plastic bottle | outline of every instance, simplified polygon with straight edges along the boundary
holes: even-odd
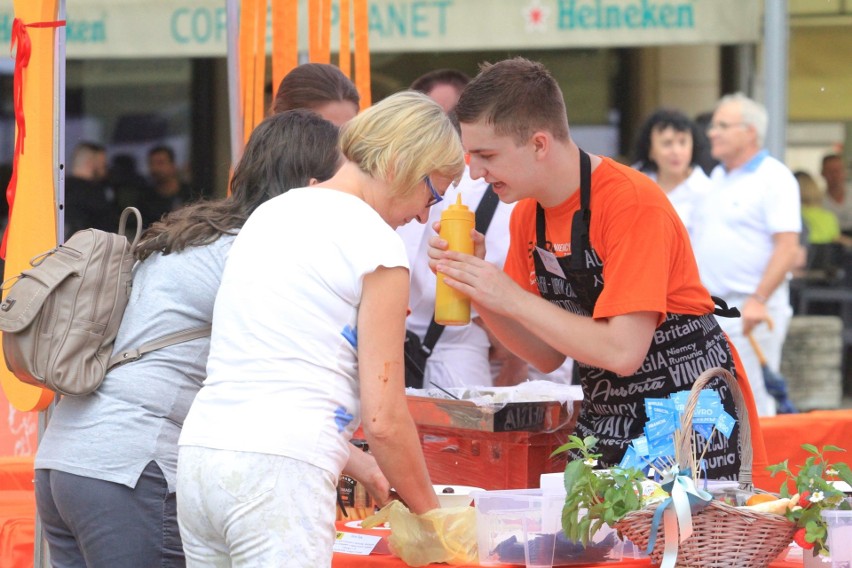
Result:
[[[473,211],[463,204],[459,193],[455,204],[451,205],[442,212],[440,237],[448,242],[450,250],[473,255],[474,247],[471,231],[475,225],[475,216]],[[465,325],[470,323],[470,301],[467,296],[451,288],[443,282],[442,276],[438,273],[436,291],[435,314],[435,322],[442,325]]]

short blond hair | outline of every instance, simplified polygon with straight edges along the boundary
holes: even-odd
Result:
[[[796,171],[794,175],[799,185],[801,204],[807,206],[817,206],[821,204],[823,197],[822,192],[814,178],[806,172],[802,171]]]
[[[422,93],[411,91],[403,91],[390,96],[362,112],[343,126],[341,130],[340,144],[343,155],[370,176],[389,183],[396,194],[404,196],[416,189],[426,176],[436,173],[443,177],[455,180],[459,179],[464,170],[464,155],[459,135],[449,118],[437,103]]]

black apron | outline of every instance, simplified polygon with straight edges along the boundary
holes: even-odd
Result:
[[[647,418],[644,403],[644,398],[665,398],[674,392],[690,389],[696,378],[707,368],[719,366],[735,374],[734,361],[727,341],[713,314],[699,316],[668,313],[663,323],[656,329],[651,346],[641,367],[634,375],[624,376],[576,361],[574,377],[578,377],[585,396],[575,433],[581,437],[594,436],[599,440],[595,452],[602,453],[599,467],[610,467],[618,464],[632,440],[642,435]],[[572,218],[571,255],[556,259],[565,277],[549,272],[537,251],[533,256],[538,288],[543,298],[575,314],[591,317],[598,298],[604,287],[602,262],[589,243],[591,172],[589,156],[581,150],[581,206]],[[704,456],[710,479],[736,479],[740,465],[737,423],[728,441],[717,432],[713,436],[711,446]],[[722,380],[717,378],[709,384],[719,393],[726,412],[736,417],[733,396]],[[536,223],[537,247],[553,252],[552,244],[546,241],[544,209],[537,204]],[[700,451],[705,445],[704,439],[696,433]],[[571,452],[571,458],[582,458],[578,452]]]

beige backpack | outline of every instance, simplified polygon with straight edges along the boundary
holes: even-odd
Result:
[[[168,335],[135,349],[113,356],[113,346],[131,291],[135,249],[141,235],[141,215],[137,209],[131,207],[122,211],[117,234],[91,229],[79,230],[66,243],[37,256],[31,262],[31,268],[3,284],[6,291],[8,282],[13,282],[0,305],[0,328],[6,365],[19,380],[67,395],[86,395],[97,389],[110,369],[116,365],[135,360],[151,350],[209,335],[210,325]],[[131,243],[125,235],[126,221],[132,213],[136,219],[136,233]]]

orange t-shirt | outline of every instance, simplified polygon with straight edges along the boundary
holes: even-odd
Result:
[[[716,306],[701,281],[686,229],[664,193],[650,178],[609,158],[603,158],[602,163],[592,172],[589,233],[590,244],[602,262],[604,287],[595,305],[592,317],[597,319],[650,310],[659,314],[658,325],[663,322],[667,313],[698,315],[711,314]],[[510,224],[511,241],[503,270],[523,288],[538,294],[533,257],[536,241],[536,201],[528,198],[518,203],[513,211]],[[575,190],[565,202],[545,210],[546,228],[546,248],[558,257],[570,255],[572,217],[580,207],[580,192]],[[740,381],[751,424],[754,458],[754,473],[760,478],[766,463],[766,455],[752,394],[747,381]],[[738,355],[734,354],[737,377],[745,377]]]
[[[603,157],[603,162],[593,171],[591,181],[591,198],[590,243],[603,263],[604,287],[595,306],[593,317],[598,319],[642,311],[659,312],[658,324],[664,320],[666,313],[701,315],[714,312],[714,303],[700,281],[697,265],[689,241],[688,233],[662,190],[648,176]],[[511,242],[504,269],[519,285],[538,294],[534,273],[533,253],[536,238],[535,227],[536,202],[532,198],[518,202],[512,214],[510,226]],[[570,255],[572,216],[580,207],[580,191],[575,191],[565,202],[545,210],[547,248],[558,257]]]

